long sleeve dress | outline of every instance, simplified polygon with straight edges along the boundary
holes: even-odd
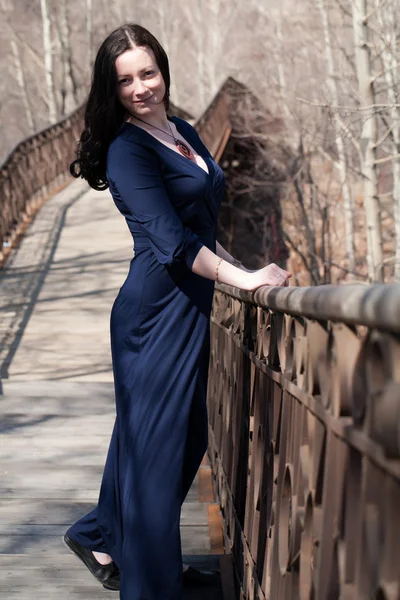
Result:
[[[192,272],[191,267],[198,252],[203,245],[215,252],[217,217],[224,190],[224,175],[191,125],[179,118],[173,117],[177,130],[205,160],[209,172],[163,144],[145,130],[125,122],[108,150],[107,177],[114,202],[126,221],[134,240],[134,255],[126,278],[113,305],[111,316],[111,342],[116,402],[116,418],[103,476],[98,505],[95,509],[72,526],[67,534],[88,549],[109,553],[121,570],[121,600],[180,600],[182,596],[182,562],[179,524],[181,508],[207,447],[207,418],[206,397],[209,355],[209,321],[215,283]]]

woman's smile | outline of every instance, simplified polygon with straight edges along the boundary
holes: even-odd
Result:
[[[152,95],[150,96],[149,97],[142,100],[136,100],[132,101],[136,104],[149,102],[148,101],[154,96]]]

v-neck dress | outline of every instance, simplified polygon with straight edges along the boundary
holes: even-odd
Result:
[[[192,126],[178,117],[173,117],[177,130],[204,159],[209,172],[165,145],[145,130],[126,122],[108,149],[107,175],[113,200],[126,221],[134,241],[134,255],[126,278],[113,305],[111,316],[111,343],[116,399],[116,419],[106,463],[97,508],[75,524],[68,532],[72,538],[92,550],[107,551],[121,569],[121,600],[182,600],[182,561],[179,523],[181,507],[207,448],[207,417],[206,400],[209,354],[209,322],[215,282],[194,273],[191,269],[197,254],[203,245],[215,252],[217,218],[224,190],[224,175]]]

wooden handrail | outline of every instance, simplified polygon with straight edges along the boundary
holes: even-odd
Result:
[[[0,167],[0,263],[2,258],[5,246],[12,244],[13,240],[18,233],[18,228],[25,219],[36,210],[45,199],[69,180],[69,165],[73,156],[76,143],[83,126],[84,106],[81,106],[70,115],[59,122],[21,141],[9,154]]]

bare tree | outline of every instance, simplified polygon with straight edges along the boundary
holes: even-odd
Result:
[[[92,70],[93,62],[93,17],[92,4],[92,0],[86,0],[86,33],[88,53],[88,73],[89,79]]]
[[[283,48],[282,25],[282,10],[279,10],[276,25],[276,48],[275,52],[278,77],[279,88],[281,100],[282,102],[283,112],[287,125],[289,125],[291,120],[291,114],[288,106],[287,97],[287,87],[286,80],[283,57]]]
[[[48,114],[49,123],[55,122],[57,117],[57,110],[56,95],[54,86],[53,61],[53,52],[51,36],[51,22],[47,0],[40,0],[42,19],[43,42],[45,73],[45,77],[47,92],[49,113]]]
[[[384,79],[387,86],[387,92],[389,103],[393,106],[389,109],[390,121],[390,149],[393,155],[392,162],[392,176],[393,214],[395,230],[395,260],[394,275],[396,279],[400,280],[400,107],[398,103],[399,84],[398,71],[399,67],[397,51],[397,42],[399,33],[397,24],[398,22],[397,14],[398,8],[398,3],[392,0],[383,3],[379,0],[376,0],[376,4],[378,20],[381,28],[381,57],[383,65]]]
[[[282,229],[291,241],[292,257],[299,271],[299,281],[326,281],[350,276],[353,271],[360,277],[382,281],[385,264],[385,277],[400,276],[400,113],[399,106],[397,0],[325,0],[298,2],[294,0],[208,0],[203,1],[155,0],[150,4],[133,5],[125,0],[118,0],[110,5],[106,0],[63,0],[59,3],[43,0],[39,4],[21,0],[0,0],[2,4],[8,1],[15,44],[3,18],[2,31],[3,55],[0,100],[1,118],[9,124],[3,137],[3,154],[24,135],[44,126],[59,114],[66,113],[84,98],[89,86],[94,52],[101,39],[124,19],[141,23],[155,33],[167,50],[172,72],[172,101],[197,117],[208,104],[224,79],[230,75],[249,87],[263,103],[262,110],[274,115],[262,140],[254,130],[243,130],[243,137],[250,135],[269,150],[270,133],[279,151],[280,171],[288,177],[286,182],[279,181],[282,212]],[[247,179],[240,209],[248,202],[248,222],[264,231],[262,245],[271,234],[271,215],[263,212],[261,186],[271,186],[271,179],[256,171],[252,197]],[[43,21],[43,46],[28,34]],[[27,118],[17,120],[15,115],[23,113]]]
[[[204,9],[204,4],[199,2],[191,2],[183,4],[183,10],[187,21],[191,30],[191,36],[194,43],[196,73],[199,82],[198,91],[198,99],[200,106],[204,109],[206,104],[207,90],[206,92],[207,69],[207,44],[206,40],[207,34],[206,28],[199,26],[203,22],[204,24],[204,17],[203,13]]]
[[[353,207],[350,184],[348,179],[347,162],[343,137],[343,132],[337,111],[333,111],[333,115],[335,134],[335,139],[338,156],[337,164],[339,172],[344,205],[345,238],[346,252],[348,263],[348,268],[351,273],[355,272],[354,232],[353,213]],[[325,46],[325,55],[327,66],[327,85],[329,90],[332,103],[337,106],[339,103],[339,97],[334,62],[327,9],[324,0],[317,0],[317,4],[321,13]]]
[[[15,77],[19,88],[22,101],[27,122],[28,130],[29,133],[34,133],[35,129],[35,123],[32,109],[27,90],[27,87],[20,50],[21,45],[17,35],[8,17],[6,9],[2,7],[1,12],[5,18],[9,34],[10,44],[14,63]]]
[[[360,160],[363,179],[364,201],[367,230],[367,254],[368,276],[371,281],[383,281],[384,277],[383,264],[383,251],[377,165],[377,152],[378,132],[377,117],[375,107],[375,97],[372,68],[371,47],[369,36],[368,19],[368,5],[367,0],[353,0],[352,6],[356,69],[357,74],[360,105],[363,111],[363,121],[360,145]]]
[[[73,66],[70,28],[69,24],[66,0],[60,0],[59,13],[60,36],[61,50],[61,58],[63,77],[61,92],[62,98],[61,114],[65,114],[69,112],[78,105],[79,100],[78,95],[78,86]]]
[[[171,97],[176,106],[182,106],[182,86],[177,83],[182,80],[182,74],[181,69],[183,65],[181,59],[182,49],[182,45],[185,35],[183,17],[179,15],[179,6],[176,0],[169,0],[168,5],[164,2],[159,2],[153,5],[149,17],[149,21],[157,23],[159,36],[162,44],[169,58],[171,70],[174,76],[171,77]],[[175,14],[177,18],[171,19],[170,14]]]

